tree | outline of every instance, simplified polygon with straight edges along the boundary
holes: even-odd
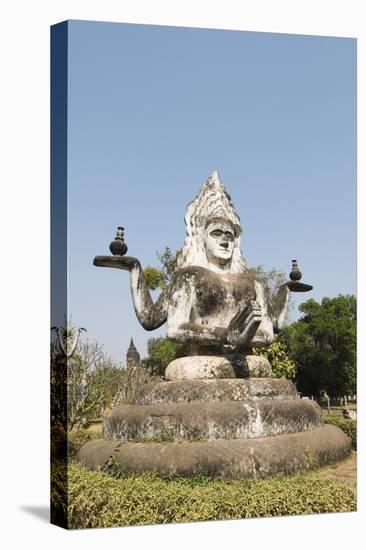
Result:
[[[187,355],[188,349],[188,344],[185,343],[175,342],[167,338],[161,337],[157,338],[153,338],[149,339],[147,344],[148,356],[142,360],[142,366],[147,369],[152,375],[159,376],[163,376],[166,368],[170,362],[177,358]]]
[[[95,387],[103,394],[96,416],[100,416],[105,410],[113,405],[117,395],[119,393],[120,389],[123,384],[126,377],[125,375],[126,369],[122,368],[108,359],[107,361],[103,361],[91,372],[92,382]]]
[[[164,288],[165,284],[165,280],[164,275],[160,269],[151,266],[147,266],[144,270],[144,275],[146,280],[147,286],[150,290],[155,290],[158,288]]]
[[[282,308],[281,288],[287,279],[285,273],[275,268],[273,268],[268,272],[264,270],[263,266],[260,265],[253,268],[248,268],[247,275],[251,274],[253,278],[254,278],[262,283],[264,291],[267,301],[270,314],[276,315],[278,307]],[[288,305],[288,312],[291,307],[291,295],[290,293]]]
[[[335,298],[323,298],[320,304],[313,299],[308,300],[298,307],[303,316],[296,322],[284,328],[279,335],[279,340],[288,346],[290,357],[297,365],[297,386],[300,391],[308,395],[319,395],[321,390],[326,390],[329,396],[336,396],[356,393],[356,296],[340,295]]]
[[[174,274],[175,269],[177,252],[174,254],[169,247],[166,247],[162,254],[158,253],[157,254],[161,267],[161,270],[164,276],[165,283],[171,282]]]
[[[121,371],[112,360],[103,353],[101,344],[79,341],[71,356],[67,357],[65,352],[58,340],[54,340],[51,345],[51,412],[53,424],[66,431],[70,431],[76,426],[80,427],[94,417],[99,416],[113,397],[114,387],[117,391],[117,379],[121,375]]]
[[[284,378],[294,380],[296,373],[296,366],[294,361],[289,356],[287,346],[283,343],[275,339],[269,347],[265,348],[253,348],[253,354],[266,357],[271,365],[274,378]]]
[[[148,288],[151,290],[155,290],[158,288],[164,289],[167,285],[173,278],[176,255],[171,250],[168,246],[162,253],[156,253],[160,264],[158,268],[150,266],[147,266],[144,271],[144,273]]]
[[[138,398],[143,387],[148,383],[155,383],[159,380],[150,374],[149,370],[141,367],[133,367],[131,368],[123,369],[123,376],[121,377],[119,385],[112,401],[113,406],[129,404],[130,405],[138,403]]]
[[[104,354],[101,345],[97,343],[81,342],[73,356],[68,359],[67,392],[67,425],[69,430],[76,426],[80,427],[89,421],[94,417],[100,416],[106,405],[111,388],[111,374],[113,374],[112,381],[116,374],[116,367],[113,361]]]

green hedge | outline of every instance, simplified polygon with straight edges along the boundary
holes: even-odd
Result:
[[[116,479],[101,472],[93,472],[70,462],[68,471],[69,491],[68,522],[70,528],[89,528],[212,520],[272,516],[295,515],[331,512],[346,512],[356,510],[356,499],[353,490],[345,483],[300,475],[272,478],[264,480],[217,480],[206,478],[188,479],[180,478],[163,480],[152,474],[136,475],[129,475],[121,479]]]
[[[344,431],[347,436],[351,439],[352,448],[356,450],[357,448],[357,420],[346,419],[342,417],[336,416],[324,416],[323,419],[325,424],[329,424],[334,425],[338,427]]]

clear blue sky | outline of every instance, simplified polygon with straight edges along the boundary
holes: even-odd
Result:
[[[297,305],[305,299],[356,293],[356,41],[352,39],[92,22],[70,21],[69,26],[69,140],[68,161],[69,309],[74,325],[88,328],[88,335],[104,344],[105,351],[117,360],[123,360],[131,335],[143,357],[148,338],[165,334],[165,328],[149,333],[140,326],[134,315],[127,272],[92,267],[93,256],[109,254],[108,247],[118,225],[123,225],[130,255],[138,257],[144,266],[157,264],[156,252],[168,246],[175,250],[182,246],[185,235],[184,216],[186,206],[213,170],[218,170],[240,216],[243,228],[242,249],[249,266],[263,265],[267,269],[276,268],[288,272],[293,258],[298,258],[303,274],[303,281],[314,285],[314,292],[294,296],[292,318],[297,319]]]

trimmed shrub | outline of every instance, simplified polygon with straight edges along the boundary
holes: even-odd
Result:
[[[230,480],[205,478],[187,479],[183,478],[161,479],[154,474],[129,475],[116,479],[101,472],[93,472],[70,462],[68,479],[69,485],[69,496],[68,519],[69,528],[89,528],[228,519],[352,511],[356,511],[356,497],[351,487],[344,483],[301,475],[278,477],[262,480]]]
[[[356,450],[357,448],[357,421],[336,416],[324,416],[323,419],[324,423],[334,425],[338,427],[343,430],[346,435],[351,439],[352,448]]]

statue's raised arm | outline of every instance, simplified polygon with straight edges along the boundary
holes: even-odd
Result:
[[[168,300],[169,289],[164,289],[155,303],[153,301],[150,294],[140,262],[136,258],[122,255],[128,250],[123,238],[123,228],[118,227],[116,239],[111,243],[110,249],[114,256],[96,256],[93,262],[94,266],[115,268],[125,270],[130,272],[130,281],[133,303],[136,315],[140,323],[144,329],[150,331],[158,328],[165,323],[167,318]]]

